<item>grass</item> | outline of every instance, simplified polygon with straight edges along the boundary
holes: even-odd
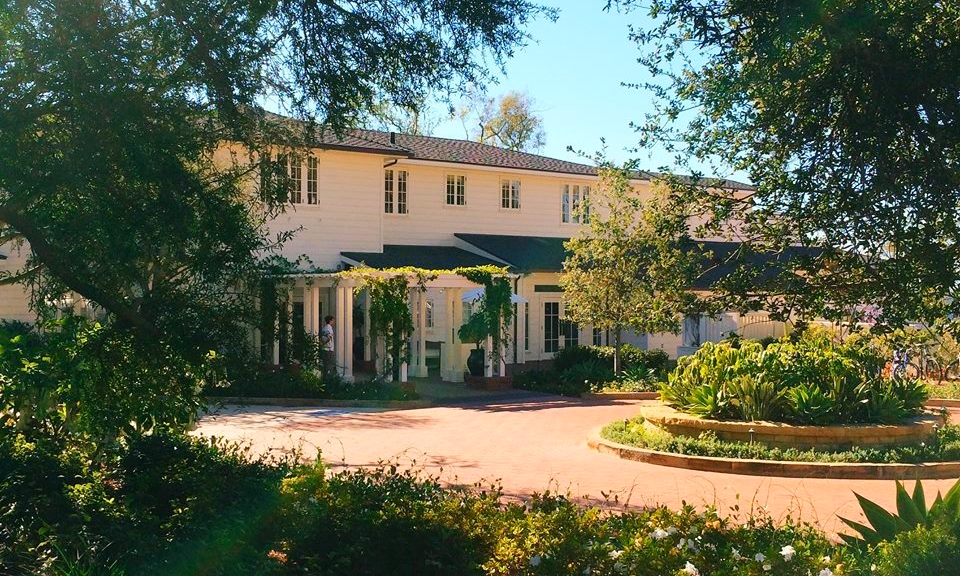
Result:
[[[960,380],[951,380],[938,383],[928,380],[927,385],[931,398],[954,399],[960,399]]]
[[[948,425],[939,430],[935,439],[930,442],[906,445],[864,448],[856,447],[846,450],[827,451],[823,450],[767,447],[763,444],[720,440],[714,433],[706,432],[695,438],[673,435],[661,429],[648,426],[642,416],[631,420],[617,421],[607,425],[601,431],[601,436],[605,439],[622,444],[658,451],[697,456],[796,462],[845,463],[911,463],[960,461],[960,426]]]

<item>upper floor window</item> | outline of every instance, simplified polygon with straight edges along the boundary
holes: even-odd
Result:
[[[293,154],[277,156],[275,163],[270,161],[268,155],[261,165],[261,196],[265,198],[270,194],[271,183],[285,182],[286,187],[284,191],[287,200],[293,204],[318,204],[318,162],[316,157],[308,156],[306,160],[306,180],[304,180],[304,163],[302,158]],[[286,178],[281,178],[285,174]]]
[[[446,205],[455,206],[465,206],[466,175],[446,175]]]
[[[565,184],[562,188],[562,199],[561,203],[562,215],[562,222],[565,223],[585,224],[589,223],[589,199],[590,187],[586,186]]]
[[[318,162],[316,157],[312,156],[308,156],[307,161],[307,204],[312,204],[314,205],[318,203]]]
[[[408,172],[404,170],[398,170],[386,169],[384,172],[384,212],[388,214],[408,214],[408,209],[407,187],[408,181]]]
[[[520,180],[505,179],[501,179],[501,208],[508,209],[520,209],[520,195],[521,185]]]

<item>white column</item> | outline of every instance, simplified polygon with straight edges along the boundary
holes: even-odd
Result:
[[[309,288],[309,313],[311,320],[310,333],[315,336],[318,336],[323,323],[320,314],[320,290],[319,286],[315,285]]]
[[[526,357],[526,350],[524,344],[526,337],[526,309],[527,305],[524,303],[519,303],[516,305],[517,323],[517,334],[516,338],[517,358],[517,364],[524,364]]]
[[[338,372],[343,376],[346,363],[345,352],[345,331],[346,327],[345,308],[346,295],[344,287],[339,285],[335,287],[335,338],[334,342],[335,346],[335,355]]]
[[[425,340],[426,334],[426,307],[427,300],[425,291],[417,289],[417,295],[416,304],[418,312],[413,346],[414,356],[412,375],[416,377],[427,377]]]
[[[493,366],[495,355],[493,349],[493,337],[488,334],[484,346],[484,376],[488,378],[493,376]]]
[[[498,375],[502,377],[506,377],[506,365],[505,361],[506,355],[506,347],[503,341],[501,341],[500,352],[499,350],[500,355],[498,365]]]
[[[363,306],[364,310],[364,361],[367,362],[371,361],[373,357],[374,343],[371,341],[370,334],[371,319],[370,314],[371,298],[369,289],[364,291],[364,302]]]
[[[444,380],[454,382],[462,382],[464,369],[462,357],[462,344],[459,338],[458,331],[463,322],[462,288],[451,288],[446,290],[447,298],[447,306],[449,323],[447,329],[445,363],[447,367]]]
[[[350,285],[344,287],[344,301],[345,317],[344,338],[342,339],[344,352],[344,365],[343,378],[349,382],[353,382],[353,355],[354,333],[353,313],[354,305],[354,287]]]

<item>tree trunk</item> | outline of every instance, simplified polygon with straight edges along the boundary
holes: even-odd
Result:
[[[620,374],[620,352],[621,344],[622,328],[618,327],[614,331],[615,335],[614,368],[614,375],[616,376]]]

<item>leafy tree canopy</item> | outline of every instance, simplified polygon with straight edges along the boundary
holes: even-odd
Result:
[[[785,312],[796,310],[837,318],[867,308],[893,324],[912,319],[931,320],[960,308],[955,295],[960,277],[960,125],[960,3],[938,0],[792,1],[654,0],[651,4],[627,0],[607,3],[626,10],[647,9],[651,18],[631,32],[654,79],[644,86],[653,90],[658,110],[639,126],[645,144],[659,142],[678,152],[681,162],[715,160],[718,166],[747,173],[757,189],[739,198],[704,192],[705,187],[677,184],[675,191],[700,195],[714,230],[732,217],[742,223],[734,232],[754,249],[779,252],[792,243],[817,249],[787,267],[778,261],[775,269],[742,270],[728,285],[735,299]]]
[[[33,283],[38,307],[72,290],[118,318],[117,326],[150,339],[169,340],[194,357],[244,333],[237,324],[244,320],[258,272],[252,254],[268,252],[281,239],[265,237],[260,224],[284,204],[282,185],[267,193],[264,207],[243,195],[247,162],[213,163],[214,152],[225,140],[244,144],[239,150],[252,151],[291,135],[259,111],[258,103],[269,102],[299,117],[339,130],[350,127],[377,102],[413,103],[430,89],[448,90],[487,79],[486,62],[498,64],[526,39],[523,26],[532,18],[554,13],[527,1],[386,0],[379,2],[291,0],[11,0],[0,7],[0,241],[30,246],[27,268],[0,281]]]
[[[690,289],[699,271],[701,255],[689,242],[687,216],[685,208],[658,190],[646,199],[630,182],[631,171],[606,165],[600,169],[599,187],[578,208],[581,217],[589,222],[580,234],[563,244],[569,253],[558,282],[564,291],[566,316],[577,323],[588,324],[598,329],[613,331],[615,342],[614,369],[620,370],[619,353],[622,330],[631,328],[638,333],[677,332],[684,313],[692,308],[696,299]]]

